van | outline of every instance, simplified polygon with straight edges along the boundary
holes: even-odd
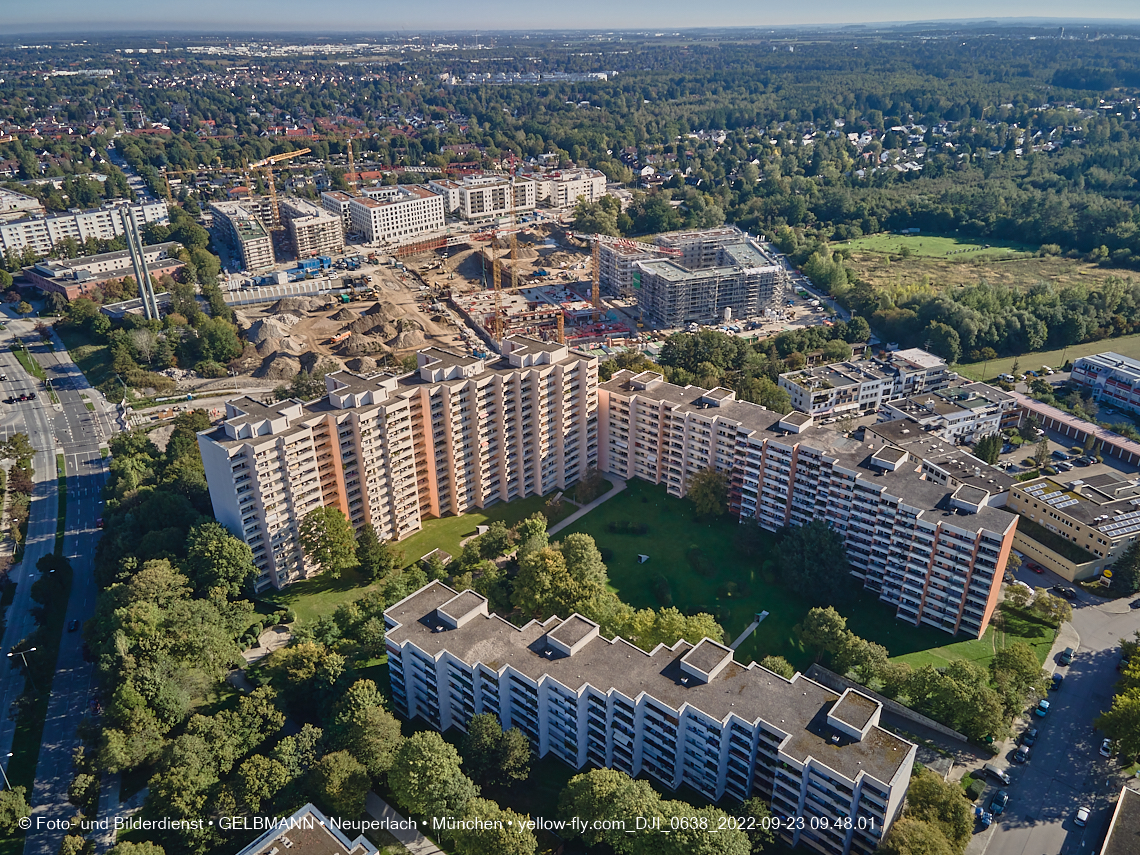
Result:
[[[1006,771],[992,763],[987,763],[983,768],[983,772],[1008,786],[1012,782]]]

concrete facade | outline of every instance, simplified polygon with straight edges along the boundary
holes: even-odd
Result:
[[[69,300],[93,295],[102,283],[124,279],[135,274],[129,252],[125,250],[112,252],[70,259],[47,260],[22,269],[24,279],[44,292],[60,293]],[[163,275],[172,275],[184,266],[182,262],[168,254],[178,246],[173,242],[143,247],[143,258],[154,281]]]
[[[368,243],[401,243],[422,234],[444,229],[444,207],[442,198],[424,187],[406,185],[398,188],[399,194],[386,200],[366,196],[351,199],[348,206],[353,232],[362,234]]]
[[[341,215],[329,212],[309,202],[298,199],[287,199],[280,202],[279,209],[295,254],[299,258],[304,258],[323,255],[330,256],[344,253],[344,234]]]
[[[888,353],[876,358],[849,361],[803,369],[779,375],[778,385],[789,392],[793,408],[817,417],[838,417],[876,411],[886,402],[905,399],[915,395],[936,392],[948,385],[950,376],[946,363],[941,359],[921,349],[913,348]]]
[[[212,228],[215,238],[226,244],[243,270],[252,271],[271,267],[276,263],[270,234],[254,212],[248,209],[243,202],[215,202],[210,204],[213,220]]]
[[[77,210],[43,216],[22,218],[0,223],[0,254],[21,253],[29,247],[40,256],[47,256],[55,245],[70,237],[81,243],[90,238],[109,240],[124,234],[119,209],[128,203],[107,203],[101,208],[81,211]],[[150,223],[169,224],[169,211],[166,202],[130,204],[140,224]]]
[[[1106,352],[1096,355],[1080,357],[1074,361],[1071,371],[1071,381],[1088,387],[1094,399],[1130,412],[1140,411],[1140,361],[1112,352]]]

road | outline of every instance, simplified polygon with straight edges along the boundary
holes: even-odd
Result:
[[[97,591],[94,576],[93,558],[99,533],[96,522],[102,515],[102,491],[107,469],[100,450],[116,430],[113,410],[109,412],[103,397],[89,388],[82,374],[58,341],[56,350],[45,344],[34,344],[30,321],[9,322],[9,331],[19,332],[45,370],[60,401],[53,407],[46,392],[41,391],[29,412],[39,412],[50,425],[47,447],[60,450],[65,456],[68,496],[64,550],[75,572],[65,620],[82,622],[93,616]],[[76,729],[86,713],[94,682],[93,666],[83,661],[81,632],[63,632],[31,796],[33,828],[26,836],[25,853],[32,855],[55,855],[65,831],[36,829],[43,820],[68,818],[75,812],[67,800],[67,789],[73,777],[72,755],[79,742]],[[50,512],[50,536],[44,535],[44,553],[54,547],[56,507],[53,499]],[[51,468],[54,474],[54,449]],[[88,410],[88,401],[96,408]]]
[[[1073,627],[1080,637],[1080,647],[1074,662],[1068,668],[1048,661],[1045,668],[1067,675],[1061,690],[1048,693],[1051,707],[1046,718],[1033,717],[1041,733],[1024,768],[1011,763],[1010,803],[1004,817],[993,825],[985,855],[1094,855],[1104,836],[1116,798],[1124,781],[1118,760],[1101,757],[1098,750],[1104,734],[1094,730],[1092,721],[1111,704],[1112,691],[1118,675],[1115,669],[1119,656],[1118,640],[1140,629],[1140,610],[1131,610],[1127,600],[1104,601],[1080,591],[1074,606]],[[1068,583],[1052,574],[1038,575],[1024,568],[1015,575],[1035,588]],[[1073,820],[1079,807],[1092,808],[1092,815],[1086,828],[1077,827]],[[983,797],[987,805],[996,787],[991,786]]]

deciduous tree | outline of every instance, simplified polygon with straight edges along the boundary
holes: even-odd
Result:
[[[302,520],[299,533],[300,542],[306,556],[322,572],[333,578],[338,578],[342,571],[356,566],[356,540],[352,525],[338,508],[331,506],[320,506],[308,512]]]
[[[714,517],[724,514],[727,510],[727,480],[724,474],[711,467],[696,472],[689,480],[687,492],[687,496],[693,503],[698,517]]]
[[[366,796],[371,786],[370,778],[364,766],[347,751],[336,751],[322,757],[311,773],[313,792],[319,802],[334,816],[346,819],[356,819],[364,812]]]
[[[412,813],[423,816],[460,816],[464,811],[469,801],[479,795],[478,787],[461,772],[461,759],[455,748],[443,740],[442,736],[433,731],[422,731],[411,736],[400,745],[388,774],[388,784],[403,806]]]

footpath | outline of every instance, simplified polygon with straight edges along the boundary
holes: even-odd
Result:
[[[447,855],[436,844],[416,830],[404,827],[409,822],[389,804],[370,790],[366,798],[366,811],[373,819],[387,822],[389,826],[388,831],[394,837],[413,855]]]
[[[563,520],[548,529],[548,535],[552,535],[569,526],[601,504],[607,501],[626,489],[626,480],[606,474],[602,476],[612,484],[613,488],[591,502],[583,506]]]

